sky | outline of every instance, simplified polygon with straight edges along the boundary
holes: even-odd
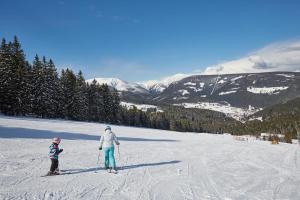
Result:
[[[232,73],[236,71],[285,70],[297,71],[300,66],[300,0],[293,0],[235,0],[202,0],[118,0],[25,0],[1,0],[0,7],[0,37],[11,41],[13,36],[17,35],[26,54],[27,59],[31,61],[36,54],[52,59],[59,70],[68,67],[75,71],[82,70],[86,79],[97,77],[116,77],[129,81],[141,81],[158,79],[178,73],[202,73],[206,74],[217,73]]]

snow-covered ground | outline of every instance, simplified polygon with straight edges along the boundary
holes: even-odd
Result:
[[[194,108],[205,109],[214,111],[221,112],[237,120],[243,121],[244,119],[244,117],[249,116],[262,109],[260,108],[255,108],[250,105],[248,109],[242,108],[234,107],[229,104],[224,104],[208,102],[200,102],[196,103],[187,103],[173,104],[176,106],[182,106],[186,108]]]
[[[260,88],[252,87],[248,87],[247,90],[249,92],[257,94],[266,94],[270,95],[275,94],[279,94],[281,90],[282,91],[287,89],[290,87],[266,87]]]
[[[116,153],[117,163],[120,168],[117,175],[107,173],[102,167],[102,160],[97,164],[99,137],[104,128],[105,124],[77,122],[58,120],[48,120],[25,118],[13,118],[0,116],[0,199],[73,199],[128,199],[132,200],[137,199],[145,200],[152,199],[162,200],[167,199],[177,200],[202,199],[252,199],[262,199],[266,200],[281,199],[300,199],[300,149],[298,145],[286,144],[272,145],[268,142],[252,140],[246,141],[239,141],[228,135],[218,135],[183,133],[149,129],[114,126],[112,128],[120,139],[120,156]],[[60,147],[65,149],[60,158],[60,169],[70,174],[48,177],[40,177],[48,171],[50,164],[47,155],[52,136],[60,136],[62,140]]]
[[[149,109],[156,109],[157,112],[163,112],[163,110],[161,110],[158,106],[146,104],[137,104],[126,102],[122,102],[124,101],[120,102],[121,106],[123,106],[127,108],[128,109],[134,108],[132,107],[134,106],[139,110],[146,112]]]

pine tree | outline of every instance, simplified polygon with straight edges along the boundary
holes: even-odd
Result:
[[[118,119],[118,116],[120,112],[120,98],[118,92],[115,90],[114,89],[111,93],[111,119],[112,117],[111,122],[113,123],[117,123]]]
[[[63,112],[63,116],[67,119],[75,119],[74,114],[76,109],[79,109],[75,107],[75,96],[76,80],[76,76],[73,72],[72,70],[66,69],[66,71],[62,71],[60,82],[62,90],[62,101],[61,101],[63,109],[62,112]]]
[[[79,120],[87,120],[88,118],[88,103],[87,86],[85,80],[81,71],[80,70],[76,78],[76,83],[74,101],[74,108],[78,108],[74,110],[74,119]]]
[[[103,100],[100,94],[100,87],[96,80],[92,80],[94,81],[89,85],[88,86],[88,91],[87,89],[88,95],[88,120],[91,121],[99,122],[101,118],[100,113],[100,109],[103,105]]]
[[[59,95],[60,85],[58,74],[55,66],[52,60],[50,59],[48,63],[44,57],[43,60],[45,81],[44,84],[45,84],[44,89],[44,94],[47,98],[45,102],[46,114],[46,116],[51,117],[51,118],[59,116],[58,112],[59,106]]]
[[[0,106],[1,111],[5,114],[12,115],[14,115],[13,105],[17,104],[16,103],[15,92],[16,87],[15,86],[14,74],[13,59],[11,48],[12,50],[12,44],[10,43],[7,44],[5,39],[3,37],[0,50],[0,102],[1,108]]]
[[[31,93],[32,93],[32,113],[40,117],[44,117],[45,115],[45,109],[44,103],[47,99],[45,98],[47,98],[44,94],[44,87],[45,89],[44,82],[45,82],[44,71],[43,63],[40,60],[38,55],[36,55],[33,62],[32,71],[32,82],[31,80],[32,89]]]
[[[107,84],[104,84],[100,86],[101,90],[101,94],[103,101],[103,109],[100,109],[100,115],[101,115],[104,122],[111,122],[112,120],[112,96],[110,95],[110,91]]]
[[[30,81],[28,78],[28,76],[30,72],[30,68],[26,62],[25,57],[25,55],[22,49],[17,37],[15,35],[13,42],[11,46],[12,61],[14,77],[14,86],[15,98],[13,102],[14,114],[18,115],[22,114],[23,115],[27,112],[28,106],[30,103],[29,91],[28,90],[30,87]]]

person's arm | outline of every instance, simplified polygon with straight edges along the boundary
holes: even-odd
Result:
[[[104,136],[103,134],[100,138],[100,143],[99,150],[102,150],[102,146],[104,141]]]
[[[116,145],[120,145],[120,143],[117,138],[115,134],[113,132],[113,140],[115,141]]]
[[[56,146],[54,148],[54,154],[58,156],[62,151],[63,150],[58,148],[60,147]]]

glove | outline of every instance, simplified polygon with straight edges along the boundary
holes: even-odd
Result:
[[[60,153],[64,150],[62,149],[60,149],[59,152]]]
[[[102,150],[102,147],[99,147],[99,150]]]

